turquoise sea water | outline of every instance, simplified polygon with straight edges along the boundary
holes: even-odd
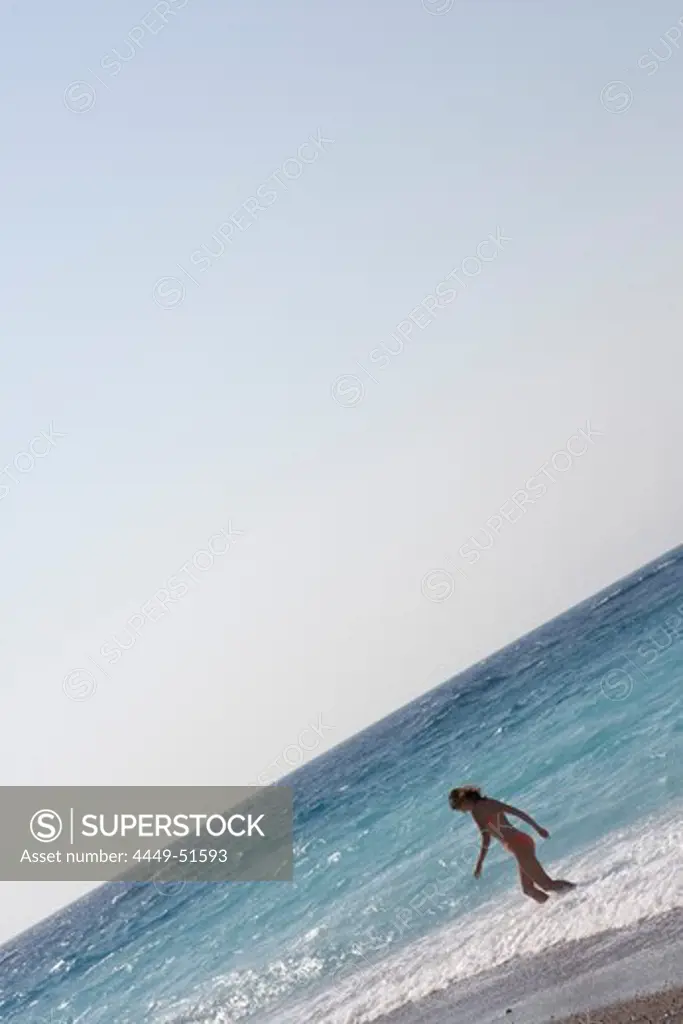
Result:
[[[25,1024],[209,1024],[285,1022],[292,1024],[364,1024],[399,1008],[419,1014],[420,999],[517,956],[529,956],[569,940],[621,928],[683,905],[683,551],[681,547],[436,689],[290,776],[296,794],[295,882],[194,886],[164,893],[151,886],[105,886],[0,950],[0,1020]],[[449,810],[446,798],[452,784],[475,781],[493,795],[526,809],[552,833],[538,853],[551,872],[584,883],[576,892],[539,908],[520,894],[512,860],[495,843],[479,883],[471,877],[479,842],[470,820]]]

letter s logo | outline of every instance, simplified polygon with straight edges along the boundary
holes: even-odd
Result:
[[[70,84],[65,91],[64,96],[64,103],[68,110],[75,113],[82,113],[87,112],[94,107],[96,100],[96,94],[95,90],[88,82],[82,81],[77,81]]]
[[[42,809],[33,815],[30,822],[30,829],[31,833],[36,840],[43,843],[52,842],[58,838],[62,831],[63,825],[60,817],[55,811],[47,809]]]

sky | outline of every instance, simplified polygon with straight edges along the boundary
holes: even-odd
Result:
[[[683,8],[671,2],[542,4],[535,0],[368,0],[219,3],[215,0],[120,0],[114,5],[36,1],[2,7],[2,350],[0,389],[0,536],[3,577],[0,624],[0,782],[4,785],[240,785],[281,775],[681,542],[681,324]],[[74,898],[78,885],[2,883],[1,941]]]

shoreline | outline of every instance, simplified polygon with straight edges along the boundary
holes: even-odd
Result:
[[[649,995],[640,996],[608,1006],[603,1009],[589,1011],[560,1019],[552,1018],[553,1024],[683,1024],[683,987],[666,989]]]
[[[463,980],[438,992],[434,991],[379,1018],[382,1024],[506,1024],[683,1024],[683,993],[680,967],[683,962],[683,908],[679,907],[656,916],[642,919],[625,929],[611,929],[555,946],[530,957],[514,957],[495,968]]]

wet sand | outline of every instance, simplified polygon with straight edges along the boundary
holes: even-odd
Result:
[[[594,1010],[559,1020],[555,1024],[683,1024],[683,987],[625,1001],[603,1010]]]

